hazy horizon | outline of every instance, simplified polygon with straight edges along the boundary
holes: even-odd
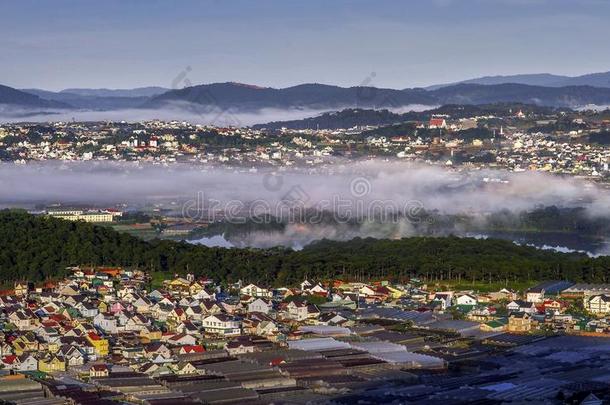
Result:
[[[268,87],[282,88],[304,83],[323,83],[347,87],[361,85],[392,88],[420,87],[469,79],[481,76],[545,73],[573,76],[610,70],[610,54],[603,52],[610,30],[606,21],[610,11],[610,3],[598,0],[583,0],[577,6],[566,0],[494,0],[447,0],[400,2],[385,0],[378,2],[352,1],[323,2],[319,0],[303,3],[269,0],[257,2],[186,1],[178,5],[157,1],[83,3],[72,0],[43,3],[27,1],[0,3],[0,12],[5,18],[0,30],[2,84],[17,88],[38,88],[54,91],[70,88],[99,88],[118,89],[153,86],[172,88],[185,69],[192,84],[234,81]]]
[[[301,82],[280,86],[269,85],[265,86],[260,86],[256,83],[239,82],[230,80],[211,82],[193,82],[189,87],[203,85],[207,85],[229,83],[275,89],[283,89],[302,85],[315,84],[341,87],[345,88],[363,86],[367,86],[400,90],[411,88],[424,88],[437,85],[443,85],[484,78],[527,75],[553,75],[569,77],[576,77],[584,75],[610,72],[610,70],[604,71],[586,72],[576,75],[564,75],[560,73],[550,72],[526,72],[506,74],[490,74],[473,77],[466,77],[447,83],[436,82],[420,86],[406,87],[392,87],[376,86],[373,84],[363,83],[359,83],[351,85],[341,85],[329,82]],[[34,89],[55,92],[68,92],[71,90],[88,90],[111,91],[133,90],[158,87],[164,88],[163,84],[151,84],[149,85],[126,87],[95,87],[91,86],[75,87],[70,87],[55,89],[50,89],[38,87],[27,87],[17,88],[20,90],[30,90]],[[164,87],[170,90],[175,89],[171,87]],[[179,86],[177,89],[184,88]]]

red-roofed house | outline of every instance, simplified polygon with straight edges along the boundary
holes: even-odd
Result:
[[[447,128],[447,124],[445,119],[443,118],[432,117],[429,122],[429,128],[431,129],[440,128],[444,129]]]
[[[202,353],[205,352],[205,348],[201,345],[187,345],[180,347],[179,353],[182,354]]]
[[[95,364],[90,367],[89,372],[89,376],[95,378],[99,378],[108,377],[109,375],[109,369],[107,365],[103,364]]]

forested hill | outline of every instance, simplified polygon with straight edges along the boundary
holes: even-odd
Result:
[[[305,129],[333,129],[350,128],[358,126],[369,126],[387,125],[407,121],[403,114],[394,113],[386,109],[378,110],[368,109],[348,108],[340,111],[328,112],[312,117],[302,119],[285,121],[277,121],[264,124],[253,125],[252,129],[262,129],[275,130],[285,128],[300,130]]]
[[[395,113],[385,109],[376,109],[348,108],[340,111],[328,112],[308,118],[285,121],[278,121],[262,124],[252,125],[253,129],[277,130],[284,128],[296,130],[311,129],[345,129],[357,126],[383,126],[414,121],[426,121],[435,115],[449,115],[454,119],[478,116],[508,116],[519,110],[526,114],[552,114],[561,111],[569,111],[569,109],[562,110],[530,104],[516,103],[496,103],[494,104],[471,105],[449,104],[423,111],[411,111],[403,113]]]
[[[306,276],[320,279],[333,277],[348,278],[398,278],[413,276],[433,278],[492,281],[563,278],[575,281],[609,282],[610,257],[591,258],[578,254],[563,254],[515,245],[508,241],[449,238],[427,238],[418,237],[395,240],[356,239],[348,242],[319,241],[300,251],[277,249],[264,250],[211,248],[180,242],[155,240],[147,242],[102,226],[31,215],[16,211],[1,211],[0,216],[0,280],[6,283],[16,280],[38,281],[63,276],[67,266],[84,265],[112,265],[138,268],[148,270],[184,273],[188,271],[223,281],[235,281],[239,279],[267,284],[282,285],[296,283]]]

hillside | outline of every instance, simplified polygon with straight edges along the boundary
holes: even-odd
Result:
[[[387,110],[355,109],[350,108],[339,111],[323,113],[317,116],[298,120],[280,121],[276,121],[264,124],[253,125],[253,129],[259,129],[264,128],[273,130],[282,128],[297,129],[330,129],[351,128],[357,126],[369,126],[388,125],[404,121],[403,115],[394,113]]]
[[[346,109],[339,111],[329,112],[303,119],[297,120],[277,121],[251,126],[255,129],[277,130],[283,128],[298,130],[307,129],[330,129],[351,128],[355,126],[384,126],[411,121],[426,121],[433,115],[448,115],[455,119],[477,116],[497,115],[502,116],[510,115],[519,110],[525,113],[544,114],[551,114],[558,111],[552,108],[520,103],[498,103],[494,104],[468,105],[449,104],[423,111],[417,112],[396,113],[386,110],[356,109]]]
[[[107,95],[103,96],[92,94],[83,93],[83,94],[72,93],[67,91],[54,92],[36,89],[24,89],[23,91],[34,95],[46,100],[67,104],[78,109],[103,110],[114,110],[130,108],[137,108],[149,100],[149,97],[143,96],[127,96]]]
[[[389,278],[414,277],[494,281],[563,278],[575,281],[607,282],[610,257],[589,258],[579,254],[564,254],[516,245],[508,241],[447,238],[414,237],[397,240],[356,239],[346,242],[319,241],[299,251],[278,248],[265,250],[212,248],[180,242],[154,240],[147,242],[102,226],[31,215],[16,211],[1,211],[0,216],[0,279],[6,282],[22,279],[36,281],[63,276],[66,266],[85,265],[114,265],[166,272],[169,276],[175,272],[184,273],[188,271],[227,282],[240,280],[253,281],[268,284],[287,284],[299,282],[305,277],[320,278],[343,277]]]
[[[435,85],[427,87],[428,90],[433,90],[457,84],[469,84],[492,85],[511,83],[537,86],[554,87],[577,86],[586,86],[610,88],[610,71],[574,76],[555,75],[546,73],[532,74],[502,75],[487,76],[451,83]]]
[[[43,99],[37,95],[32,94],[15,89],[11,87],[0,85],[0,104],[8,105],[26,108],[55,108],[59,109],[66,108],[72,107],[66,103],[50,100]]]
[[[118,89],[96,88],[70,88],[62,90],[58,93],[66,93],[83,96],[98,97],[152,97],[161,94],[170,90],[169,88],[154,86],[150,86],[146,87],[142,87],[129,89]]]
[[[429,91],[433,96],[443,104],[478,104],[497,103],[516,102],[546,106],[563,107],[569,108],[590,104],[605,105],[610,101],[610,88],[599,88],[587,86],[552,87],[533,86],[520,84],[481,85],[475,84],[460,84]]]

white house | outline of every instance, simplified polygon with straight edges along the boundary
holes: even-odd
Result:
[[[469,294],[464,294],[457,297],[456,302],[457,305],[462,305],[473,306],[477,305],[478,301],[477,298]]]
[[[114,316],[102,313],[98,313],[93,319],[93,324],[97,327],[101,329],[106,333],[110,334],[114,334],[118,333],[118,320]]]
[[[327,295],[328,294],[328,290],[327,290],[318,283],[314,286],[306,290],[309,294]]]
[[[150,312],[153,304],[152,303],[148,298],[140,296],[138,296],[136,300],[133,303],[134,306],[137,312],[140,313],[146,314]]]
[[[216,298],[216,294],[212,292],[213,293],[208,292],[205,288],[203,288],[193,295],[193,298],[203,300],[215,300]]]
[[[308,318],[308,311],[306,303],[293,301],[287,305],[288,314],[290,318],[298,321],[302,321]]]
[[[83,365],[86,359],[84,354],[75,346],[64,345],[60,349],[58,353],[63,356],[66,360],[68,366],[76,366]]]
[[[27,314],[22,310],[18,310],[11,313],[8,317],[9,321],[14,324],[17,329],[24,331],[29,330],[33,330],[37,328],[36,322],[36,318],[32,316]]]
[[[173,364],[169,366],[174,372],[177,375],[183,375],[198,374],[198,369],[189,362],[178,362],[180,363]]]
[[[248,295],[253,297],[266,298],[270,298],[272,297],[272,293],[269,289],[259,287],[254,284],[250,284],[246,286],[241,288],[240,291],[241,295]]]
[[[36,371],[38,368],[38,362],[36,358],[31,354],[27,353],[22,354],[24,355],[19,356],[19,364],[17,368],[17,370],[22,371]]]
[[[589,312],[596,314],[605,314],[610,313],[610,295],[600,294],[584,298],[584,308]]]
[[[370,286],[366,285],[364,285],[359,291],[360,294],[366,296],[371,296],[376,294],[376,293],[375,289]]]
[[[179,333],[177,334],[172,336],[167,339],[167,343],[174,346],[193,345],[197,344],[197,339],[193,335],[189,335],[184,333]]]
[[[273,307],[271,302],[268,300],[260,298],[258,298],[248,304],[248,308],[247,311],[250,312],[259,312],[267,314],[271,311]]]
[[[278,327],[277,326],[274,322],[270,321],[262,321],[257,324],[256,329],[256,335],[263,336],[272,336],[276,335],[279,331]]]
[[[227,343],[225,350],[231,355],[236,355],[241,354],[250,353],[254,352],[255,346],[250,339],[238,339]]]
[[[451,306],[452,298],[452,294],[448,293],[436,293],[433,298],[433,302],[437,302],[441,304],[441,309],[444,310]]]
[[[527,302],[520,300],[515,300],[507,304],[507,308],[508,312],[522,312],[532,314],[537,312],[536,305],[532,302]]]
[[[103,364],[93,364],[89,369],[89,376],[93,378],[99,378],[108,377],[109,375],[109,367]]]
[[[141,314],[137,313],[130,316],[125,316],[125,318],[123,326],[125,331],[140,331],[145,329],[146,327],[151,325],[150,320]]]
[[[79,303],[75,306],[78,311],[80,312],[83,317],[88,318],[92,318],[96,316],[99,312],[99,308],[91,303],[84,302],[86,303]]]
[[[221,335],[226,336],[236,336],[241,334],[241,322],[228,315],[224,314],[215,314],[207,317],[202,320],[202,325],[206,333]]]
[[[529,290],[528,290],[526,294],[526,300],[527,302],[538,303],[542,302],[544,300],[545,290],[542,288],[533,288]]]
[[[340,325],[348,321],[347,318],[344,317],[338,314],[330,312],[322,314],[319,318],[318,323],[322,325]]]

